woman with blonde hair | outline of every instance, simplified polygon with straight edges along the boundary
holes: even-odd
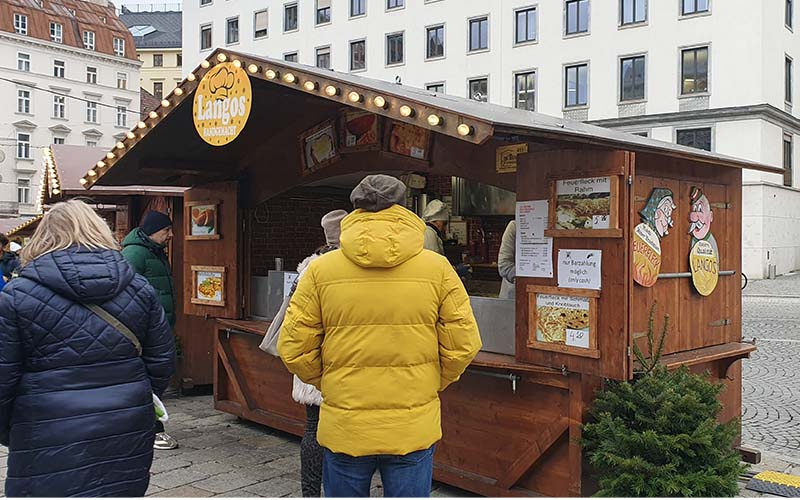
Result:
[[[155,417],[152,394],[161,395],[174,371],[174,342],[156,293],[143,277],[135,274],[122,255],[109,227],[89,206],[78,200],[55,204],[43,218],[28,245],[21,251],[21,271],[0,293],[0,443],[9,447],[8,470],[4,494],[10,497],[143,496],[149,484],[149,470],[152,463]]]

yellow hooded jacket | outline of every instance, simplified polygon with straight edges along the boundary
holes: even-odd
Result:
[[[377,212],[357,210],[342,220],[341,249],[321,256],[310,265],[292,298],[284,320],[278,343],[278,350],[285,365],[302,380],[321,389],[323,397],[317,438],[320,444],[334,452],[357,456],[380,454],[403,455],[430,447],[441,438],[440,403],[438,393],[457,380],[481,348],[481,340],[466,291],[452,267],[444,257],[423,248],[424,223],[414,214],[399,205]]]

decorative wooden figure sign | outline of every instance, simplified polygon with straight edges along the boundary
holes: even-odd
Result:
[[[341,136],[340,149],[343,151],[359,151],[380,149],[380,117],[372,113],[361,111],[347,111],[342,114],[340,130]]]
[[[329,120],[299,135],[303,174],[306,175],[314,172],[338,159],[338,152],[336,142],[336,134],[333,120]]]
[[[213,240],[220,239],[221,235],[219,231],[219,201],[195,201],[185,203],[186,223],[185,240]]]
[[[719,253],[717,243],[710,230],[713,219],[713,213],[709,200],[700,188],[693,186],[690,193],[691,211],[689,215],[690,226],[689,231],[692,237],[692,243],[689,257],[692,280],[696,290],[703,296],[709,296],[717,286],[719,278]]]
[[[225,283],[226,271],[225,267],[215,266],[191,266],[193,277],[193,294],[190,302],[194,304],[224,307],[226,298],[225,295]]]
[[[599,359],[597,335],[597,301],[601,292],[593,290],[576,290],[552,287],[528,286],[529,306],[529,332],[528,347]]]
[[[661,266],[661,252],[660,239],[667,235],[674,224],[672,213],[677,208],[674,202],[674,196],[671,190],[666,188],[654,188],[644,208],[639,212],[643,222],[637,225],[634,230],[633,241],[633,277],[635,282],[645,287],[652,287],[657,281]]]

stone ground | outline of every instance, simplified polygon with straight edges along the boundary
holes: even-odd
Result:
[[[182,444],[178,450],[155,452],[149,495],[161,497],[279,497],[300,495],[299,438],[242,420],[215,410],[210,395],[167,399],[171,419],[166,428]],[[762,451],[762,463],[751,468],[753,473],[768,470],[800,475],[800,350],[800,273],[768,281],[751,282],[743,293],[743,337],[748,340],[755,338],[759,350],[743,363],[743,444]],[[473,495],[435,482],[432,495],[442,497]],[[0,446],[0,496],[3,492],[2,481],[6,476],[7,449]],[[763,496],[745,489],[743,480],[740,484],[742,497]],[[381,496],[380,480],[376,477],[373,487],[373,496]]]

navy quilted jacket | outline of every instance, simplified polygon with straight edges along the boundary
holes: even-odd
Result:
[[[41,256],[29,264],[0,293],[0,442],[9,446],[8,469],[5,492],[9,497],[34,496],[143,496],[149,484],[149,469],[153,459],[154,419],[152,392],[161,395],[174,371],[174,341],[155,292],[144,278],[136,274],[118,251],[96,251],[75,247]],[[141,358],[130,341],[80,303],[96,303],[124,323],[141,341],[143,352]]]

